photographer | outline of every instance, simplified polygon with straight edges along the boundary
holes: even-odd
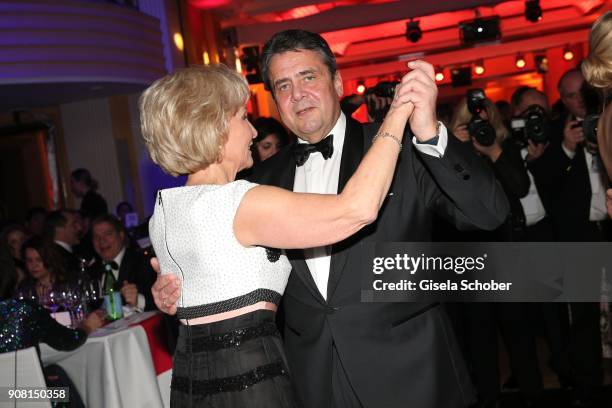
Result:
[[[524,224],[524,215],[519,199],[528,194],[530,182],[518,149],[510,138],[508,129],[504,126],[502,117],[494,104],[484,97],[484,92],[469,91],[468,97],[462,99],[458,105],[449,127],[457,138],[463,142],[470,143],[479,154],[488,160],[504,190],[510,202],[511,208],[511,215],[505,224],[497,230],[487,239],[498,241],[511,241],[516,240],[517,234],[521,234]]]
[[[526,227],[522,240],[532,242],[547,242],[554,241],[553,227],[549,216],[551,203],[549,198],[543,195],[538,187],[542,181],[536,179],[529,168],[544,154],[550,143],[550,127],[548,115],[549,105],[546,96],[535,88],[524,86],[516,89],[512,96],[512,105],[513,117],[511,121],[512,136],[519,148],[521,156],[527,168],[527,173],[531,183],[528,194],[520,200],[525,216]]]
[[[375,122],[382,123],[383,119],[392,103],[394,93],[397,82],[387,81],[380,82],[374,87],[367,89],[364,94],[353,94],[343,97],[340,103],[342,112],[347,116],[351,116],[362,104],[366,104],[368,115],[368,122]]]
[[[596,88],[607,94],[608,99],[612,88],[612,12],[608,12],[603,15],[593,24],[589,39],[589,54],[587,59],[582,66],[582,71],[587,82]],[[604,111],[599,120],[597,136],[599,151],[607,172],[608,180],[612,179],[612,107],[608,102]],[[607,193],[607,207],[608,215],[612,217],[612,187],[609,183]]]
[[[499,401],[501,392],[498,359],[498,325],[509,352],[512,370],[524,398],[535,405],[540,397],[542,386],[538,365],[534,339],[524,329],[527,313],[524,304],[461,303],[463,304],[452,304],[448,311],[470,367],[473,381],[477,389],[481,406],[495,406]],[[511,214],[504,225],[492,233],[483,231],[460,233],[445,226],[444,235],[439,237],[439,241],[509,241],[516,240],[524,227],[524,215],[519,199],[528,193],[530,182],[518,148],[509,137],[509,133],[497,108],[490,100],[486,99],[483,90],[472,90],[460,101],[451,121],[449,127],[457,138],[465,143],[470,143],[473,147],[493,169],[497,179],[503,187],[511,205]]]
[[[599,107],[589,105],[588,94],[584,94],[583,84],[584,80],[580,71],[576,69],[568,70],[561,78],[558,87],[563,102],[569,114],[561,118],[553,128],[552,139],[549,146],[539,159],[529,164],[529,168],[533,173],[536,180],[541,182],[538,188],[543,197],[549,197],[551,203],[550,214],[557,239],[562,242],[592,242],[605,241],[609,226],[606,208],[603,177],[595,139],[588,128],[585,135],[584,121],[589,112],[596,111]],[[563,340],[566,344],[569,368],[566,372],[574,384],[573,402],[578,406],[588,406],[596,397],[593,392],[602,382],[602,354],[599,327],[599,303],[570,303],[562,321],[567,330],[567,335]]]

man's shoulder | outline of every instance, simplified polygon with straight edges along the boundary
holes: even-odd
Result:
[[[295,143],[284,147],[273,156],[264,161],[258,162],[246,173],[244,178],[249,181],[261,184],[268,184],[267,179],[273,174],[284,171],[294,165],[292,149]]]

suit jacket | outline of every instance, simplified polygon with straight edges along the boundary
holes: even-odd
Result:
[[[156,278],[156,274],[151,267],[147,258],[139,252],[127,247],[120,266],[117,282],[115,284],[115,290],[119,291],[126,280],[130,283],[136,284],[138,289],[138,293],[144,295],[145,299],[145,311],[156,309],[152,295],[151,288]],[[95,279],[99,281],[103,276],[105,272],[102,260],[97,259],[93,265],[89,268],[89,274],[91,279]]]
[[[600,241],[604,239],[603,234],[594,226],[589,221],[592,192],[589,173],[582,145],[577,146],[574,158],[570,159],[562,149],[562,126],[556,125],[557,133],[544,154],[539,158],[528,165],[533,176],[547,211],[551,217],[554,229],[560,241]]]
[[[327,301],[321,296],[309,271],[301,250],[287,250],[293,267],[283,299],[285,346],[298,397],[305,407],[328,407],[331,399],[332,343],[336,347],[351,384],[364,407],[371,408],[414,406],[420,408],[464,407],[473,401],[473,390],[447,317],[437,303],[361,303],[361,274],[368,260],[364,258],[363,243],[430,240],[432,212],[441,214],[460,226],[474,225],[482,229],[493,229],[502,223],[508,212],[508,203],[492,172],[474,152],[450,135],[445,155],[440,159],[416,153],[407,134],[404,139],[404,148],[400,155],[390,192],[376,221],[348,239],[333,245],[327,296]],[[337,191],[342,190],[370,145],[377,126],[363,125],[348,117]],[[251,181],[293,189],[295,167],[289,147],[254,168]]]

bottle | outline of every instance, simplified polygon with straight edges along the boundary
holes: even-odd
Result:
[[[121,294],[115,290],[114,285],[115,287],[116,279],[113,273],[111,263],[106,263],[105,265],[104,304],[108,320],[116,320],[121,318],[123,314],[122,311],[122,305]]]

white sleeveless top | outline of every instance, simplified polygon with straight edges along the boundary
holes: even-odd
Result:
[[[234,218],[240,203],[246,192],[257,185],[240,179],[224,185],[200,185],[159,190],[153,215],[149,223],[150,237],[163,274],[175,273],[182,280],[181,293],[177,307],[177,318],[190,319],[234,310],[263,301],[278,304],[286,286],[291,268],[290,264],[285,255],[281,255],[279,250],[256,247],[244,247],[236,239],[233,229]]]

